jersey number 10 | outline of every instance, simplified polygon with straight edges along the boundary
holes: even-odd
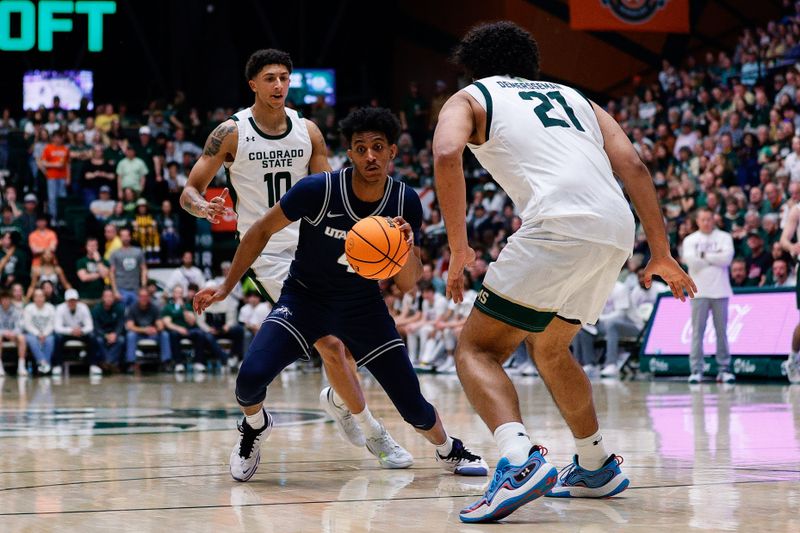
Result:
[[[523,91],[518,93],[521,98],[525,100],[532,100],[537,99],[542,102],[534,108],[534,111],[542,123],[545,128],[556,126],[568,128],[569,124],[565,121],[561,119],[548,116],[548,112],[554,109],[551,99],[556,101],[562,107],[573,126],[579,131],[583,132],[585,131],[575,114],[573,108],[568,105],[562,94],[558,91],[552,91],[545,94],[534,91]]]
[[[264,174],[264,181],[267,185],[268,203],[268,207],[272,208],[288,190],[292,187],[291,178],[291,172],[285,172],[267,173]]]

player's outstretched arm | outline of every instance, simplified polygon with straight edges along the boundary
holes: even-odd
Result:
[[[238,142],[238,130],[236,124],[232,119],[228,119],[217,126],[207,139],[201,156],[190,172],[187,183],[181,195],[180,203],[184,210],[199,218],[205,218],[214,224],[225,213],[224,196],[214,198],[211,202],[205,200],[203,195],[222,164],[227,160],[232,161],[236,154],[236,149]]]
[[[675,297],[685,301],[685,292],[692,298],[697,289],[693,281],[671,256],[664,223],[652,179],[647,168],[641,160],[630,141],[616,121],[600,107],[592,103],[604,139],[604,149],[609,158],[613,172],[619,176],[643,226],[651,253],[651,259],[645,270],[645,284],[649,289],[653,275],[659,275],[670,287]]]
[[[441,110],[433,139],[434,169],[438,201],[445,223],[451,255],[446,294],[458,303],[463,300],[463,269],[475,259],[474,251],[469,248],[466,229],[466,187],[463,169],[462,154],[475,129],[474,115],[468,97],[462,93],[457,93],[448,100]]]
[[[291,221],[285,215],[279,201],[276,205],[269,209],[246,233],[237,248],[230,270],[223,283],[219,287],[203,289],[197,293],[193,301],[194,311],[200,315],[207,307],[215,302],[223,300],[231,292],[265,247],[272,235],[289,225]]]

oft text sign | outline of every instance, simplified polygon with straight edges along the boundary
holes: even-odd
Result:
[[[102,0],[94,1],[88,0],[82,1],[42,0],[38,2],[27,0],[0,0],[0,51],[27,51],[35,49],[42,52],[53,51],[53,37],[56,32],[69,33],[73,31],[73,20],[79,17],[86,17],[88,37],[88,51],[99,52],[103,50],[104,16],[114,14],[116,10],[116,2]]]

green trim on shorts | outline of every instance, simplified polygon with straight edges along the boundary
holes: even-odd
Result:
[[[535,333],[542,332],[549,324],[556,315],[556,311],[539,311],[511,301],[489,289],[484,285],[480,289],[474,305],[481,311],[491,317],[501,321],[516,328]]]
[[[271,298],[268,292],[262,284],[258,280],[254,271],[250,267],[245,274],[245,278],[247,278],[256,288],[263,298],[265,298],[267,302],[274,306],[276,302]]]

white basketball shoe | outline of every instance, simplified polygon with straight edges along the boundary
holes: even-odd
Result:
[[[270,414],[264,409],[265,426],[259,429],[253,429],[247,422],[245,417],[237,427],[240,434],[239,438],[230,455],[230,472],[233,478],[237,481],[244,482],[249,480],[256,472],[260,461],[260,450],[262,441],[266,440],[270,433],[273,425],[273,420]]]

